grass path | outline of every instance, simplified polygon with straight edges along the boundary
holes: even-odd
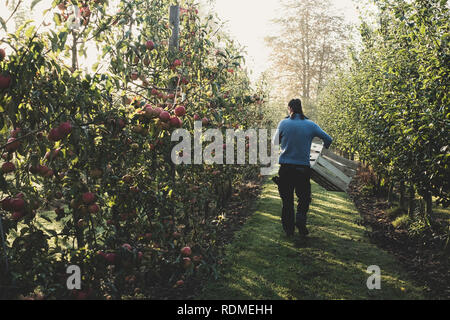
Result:
[[[365,233],[365,228],[358,224],[359,215],[351,200],[343,193],[328,192],[313,182],[313,198],[308,219],[310,234],[307,240],[300,240],[297,233],[294,239],[290,239],[283,233],[281,223],[281,203],[276,186],[270,181],[264,186],[262,195],[256,206],[256,212],[236,235],[233,241],[226,249],[226,255],[219,280],[210,282],[198,298],[215,300],[274,299],[290,300],[305,299],[423,299],[422,288],[415,286],[396,261],[394,257],[370,243]],[[367,266],[378,265],[381,269],[381,290],[367,290],[366,282],[370,274],[366,273]]]

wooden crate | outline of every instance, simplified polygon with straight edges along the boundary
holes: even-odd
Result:
[[[311,178],[317,183],[327,190],[332,191],[346,192],[350,183],[356,172],[358,165],[355,161],[348,160],[335,154],[329,150],[325,149],[321,143],[313,142],[311,149],[311,153],[310,162],[312,170]]]

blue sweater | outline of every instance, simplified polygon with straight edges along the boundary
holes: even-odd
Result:
[[[321,129],[317,124],[312,121],[307,119],[303,120],[300,119],[300,115],[296,114],[294,120],[287,118],[281,121],[278,127],[275,137],[279,134],[281,153],[279,160],[279,164],[293,164],[310,166],[310,153],[312,141],[314,137],[318,137],[324,141],[324,147],[328,149],[333,140],[330,136]]]

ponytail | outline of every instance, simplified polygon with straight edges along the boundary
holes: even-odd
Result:
[[[288,105],[293,111],[292,115],[290,117],[291,120],[294,120],[296,114],[299,114],[301,120],[305,120],[306,117],[305,116],[303,113],[302,104],[300,99],[294,99],[290,101]]]

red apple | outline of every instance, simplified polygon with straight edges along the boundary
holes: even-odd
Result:
[[[109,264],[114,264],[116,260],[116,254],[114,253],[110,253],[106,254],[105,258]]]
[[[184,281],[182,280],[178,280],[176,283],[176,287],[179,287],[184,285]]]
[[[95,196],[94,194],[90,192],[85,192],[87,193],[83,193],[82,198],[83,202],[86,204],[90,204],[94,202],[95,200]]]
[[[24,215],[24,213],[20,211],[15,211],[17,212],[12,213],[11,218],[12,220],[17,221],[21,219]]]
[[[178,59],[177,59],[173,62],[172,66],[176,68],[177,67],[181,66],[182,62]]]
[[[6,211],[13,211],[12,204],[12,198],[8,197],[6,198],[1,201],[2,205],[2,209]]]
[[[147,104],[144,109],[145,111],[145,116],[150,119],[151,117],[152,119],[155,115],[155,112],[152,106],[148,104]]]
[[[13,211],[23,211],[25,207],[25,201],[23,199],[19,198],[13,198],[11,202],[11,207]]]
[[[166,122],[170,120],[170,116],[169,112],[165,111],[162,111],[159,116],[160,120]]]
[[[50,169],[45,172],[44,177],[49,178],[53,177],[54,175],[54,171]]]
[[[7,75],[0,75],[0,90],[2,89],[6,89],[10,87],[11,81],[11,76]]]
[[[154,115],[155,117],[159,117],[160,115],[163,111],[163,109],[159,107],[157,107],[153,109]]]
[[[122,245],[122,249],[123,248],[129,251],[132,251],[132,248],[130,244],[126,243]]]
[[[47,166],[43,165],[38,165],[37,167],[37,171],[41,176],[45,176],[50,169]]]
[[[6,174],[14,171],[15,169],[15,165],[11,162],[5,162],[4,164],[3,162],[1,169],[2,173]]]
[[[95,214],[99,212],[100,210],[100,206],[99,208],[98,204],[94,204],[96,203],[89,205],[88,210],[91,214]]]
[[[0,48],[0,61],[3,61],[6,55],[6,53],[4,49],[2,48]]]
[[[61,149],[59,148],[58,148],[54,150],[51,150],[46,153],[44,158],[48,160],[52,160],[56,158],[59,154]]]
[[[18,139],[14,138],[9,138],[7,141],[6,150],[11,153],[11,152],[15,152],[19,147],[20,145],[20,141],[15,141]]]
[[[153,50],[155,46],[153,41],[149,40],[148,40],[145,45],[146,45],[146,48],[151,51],[152,50]]]
[[[173,127],[177,128],[181,128],[182,126],[182,121],[177,117],[173,117],[171,118],[170,119],[170,125]]]
[[[68,121],[60,124],[59,128],[58,128],[61,133],[66,136],[71,133],[72,129],[72,125],[70,121]]]
[[[192,251],[190,247],[185,247],[181,249],[181,254],[185,256],[190,256],[192,253]]]
[[[61,140],[63,137],[63,135],[59,128],[55,128],[51,129],[48,135],[48,139],[51,141],[55,142]]]
[[[202,120],[202,125],[206,126],[207,124],[208,126],[209,121],[205,116]]]
[[[186,114],[186,110],[184,106],[179,106],[175,108],[175,115],[179,117],[184,116]]]

